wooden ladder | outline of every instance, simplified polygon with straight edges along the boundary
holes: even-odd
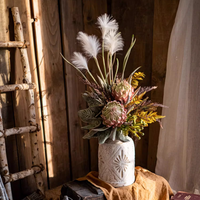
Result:
[[[15,37],[15,41],[4,42],[0,42],[0,48],[6,48],[10,47],[19,48],[20,50],[22,66],[23,66],[23,83],[19,84],[15,84],[7,85],[0,86],[0,93],[7,92],[11,92],[17,90],[27,90],[28,95],[29,111],[29,126],[23,127],[18,127],[7,129],[3,129],[2,111],[2,107],[0,104],[0,172],[4,181],[5,186],[9,199],[12,200],[12,194],[10,182],[18,180],[34,174],[36,181],[37,187],[44,195],[44,188],[42,176],[40,172],[44,170],[44,166],[39,162],[39,157],[37,135],[37,131],[41,130],[36,121],[35,112],[34,95],[34,91],[35,85],[32,81],[31,73],[30,68],[27,51],[27,47],[30,43],[24,42],[23,29],[19,13],[18,7],[11,8],[14,24]],[[16,134],[21,134],[24,133],[30,133],[31,144],[32,152],[32,165],[31,169],[26,170],[12,174],[9,173],[8,163],[7,158],[5,141],[5,137]]]

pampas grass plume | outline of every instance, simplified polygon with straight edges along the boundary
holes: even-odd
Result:
[[[98,54],[101,48],[100,49],[100,45],[99,41],[96,36],[92,35],[93,36],[88,36],[88,35],[82,32],[79,32],[77,38],[81,44],[83,48],[85,54],[90,58],[90,57],[97,58],[97,54]]]
[[[124,43],[122,38],[121,33],[117,33],[115,30],[111,30],[105,37],[105,50],[106,50],[111,53],[112,56],[115,52],[122,50],[123,50]]]
[[[81,70],[84,69],[86,69],[88,72],[88,67],[87,60],[82,54],[78,52],[74,52],[72,59],[72,62],[75,66],[76,67]]]
[[[97,22],[98,27],[101,29],[102,35],[103,40],[107,34],[110,30],[114,30],[117,31],[118,29],[118,24],[115,19],[114,19],[110,16],[105,13],[105,14],[98,17]]]

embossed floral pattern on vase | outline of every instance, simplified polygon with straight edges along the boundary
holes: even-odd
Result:
[[[121,173],[121,178],[123,178],[124,174],[127,170],[128,166],[130,163],[130,162],[128,158],[124,153],[122,149],[120,153],[121,154],[119,154],[113,162],[114,162],[114,167],[119,173],[120,175]]]

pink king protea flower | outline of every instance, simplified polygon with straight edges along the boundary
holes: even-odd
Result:
[[[134,94],[134,88],[125,80],[121,81],[116,81],[118,82],[114,84],[112,88],[112,95],[115,99],[116,100],[120,101],[123,105],[124,104],[127,102],[128,98],[131,99],[132,99],[132,98]]]
[[[103,124],[107,126],[107,127],[111,127],[116,128],[114,127],[119,127],[125,122],[127,117],[126,114],[127,110],[125,109],[123,105],[116,101],[110,101],[112,102],[108,102],[104,107],[102,111],[102,115],[101,116],[103,119]]]

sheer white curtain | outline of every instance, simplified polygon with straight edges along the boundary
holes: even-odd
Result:
[[[4,186],[3,182],[0,175],[0,199],[3,200],[9,200],[7,195],[6,190]]]
[[[163,104],[169,106],[169,108],[163,110],[163,115],[167,116],[163,121],[163,125],[164,129],[160,131],[157,156],[156,173],[166,178],[169,182],[172,188],[177,191],[180,190],[196,193],[200,193],[200,0],[180,0],[174,26],[171,35],[168,53],[167,67],[167,71],[164,92],[164,100]]]

